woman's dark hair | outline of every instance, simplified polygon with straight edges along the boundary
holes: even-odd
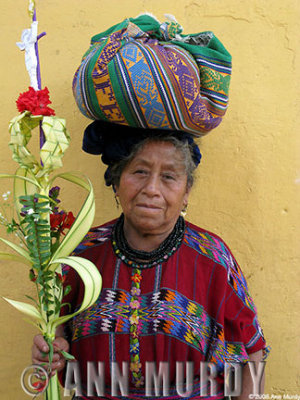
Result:
[[[107,186],[113,185],[114,188],[119,185],[121,175],[126,165],[130,162],[146,143],[155,141],[172,143],[176,149],[181,152],[187,176],[187,183],[190,188],[193,184],[194,178],[193,172],[199,164],[201,159],[201,154],[198,145],[196,144],[192,135],[186,132],[174,130],[170,131],[162,129],[143,128],[139,128],[116,124],[107,121],[95,120],[85,129],[82,149],[90,154],[101,155],[102,162],[108,166],[104,178]]]
[[[133,146],[132,150],[129,155],[111,165],[108,172],[109,176],[109,179],[113,187],[114,188],[118,187],[120,182],[121,175],[125,168],[134,158],[142,149],[147,143],[154,142],[165,142],[170,143],[174,145],[176,149],[180,151],[182,155],[182,161],[184,165],[187,176],[187,184],[190,189],[194,182],[194,172],[197,166],[193,159],[193,150],[190,144],[186,141],[179,140],[179,139],[172,135],[168,136],[158,136],[150,137],[146,138]]]

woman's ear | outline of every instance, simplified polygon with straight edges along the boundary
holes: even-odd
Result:
[[[187,205],[188,203],[188,199],[191,189],[191,185],[187,184],[186,187],[186,191],[184,195],[183,202],[183,203]]]
[[[183,209],[186,209],[188,205],[188,199],[189,193],[187,193],[184,195],[183,202]]]

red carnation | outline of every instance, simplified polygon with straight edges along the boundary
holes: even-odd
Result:
[[[65,213],[67,212],[61,211],[63,212],[50,214],[50,222],[51,230],[57,231],[61,233],[63,233],[64,229],[70,229],[75,220],[75,218],[72,212]]]
[[[20,94],[18,100],[16,101],[19,112],[29,111],[33,115],[41,115],[48,116],[55,115],[54,110],[46,106],[52,103],[49,98],[49,91],[47,87],[42,90],[37,91],[30,86],[28,91]]]
[[[68,213],[64,215],[62,227],[63,229],[67,228],[65,229],[70,229],[75,220],[75,218],[72,212],[68,212]]]
[[[62,214],[60,213],[52,213],[54,214],[50,214],[50,225],[52,230],[55,230],[60,227],[62,220]]]

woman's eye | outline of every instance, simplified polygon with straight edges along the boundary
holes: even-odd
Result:
[[[145,174],[148,172],[145,170],[139,169],[134,172],[136,174]]]
[[[169,180],[175,180],[174,176],[173,175],[165,174],[163,176],[164,179]]]

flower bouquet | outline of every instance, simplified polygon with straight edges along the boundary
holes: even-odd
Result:
[[[49,106],[50,102],[48,88],[41,90],[40,85],[37,43],[37,25],[34,1],[29,0],[29,11],[32,21],[31,28],[23,31],[22,40],[18,45],[25,53],[25,62],[29,73],[31,84],[28,91],[20,95],[17,101],[17,106],[20,114],[11,120],[9,127],[11,137],[9,145],[14,159],[19,165],[15,175],[0,173],[0,179],[12,178],[14,203],[16,217],[9,220],[5,214],[0,215],[0,223],[6,227],[8,233],[13,233],[19,238],[18,243],[2,238],[0,240],[10,250],[0,251],[0,259],[22,262],[28,266],[30,280],[36,285],[37,299],[27,296],[32,303],[26,303],[5,298],[6,301],[23,313],[30,317],[31,321],[42,333],[49,346],[49,362],[43,382],[31,382],[31,388],[44,393],[46,400],[60,399],[60,395],[57,374],[50,378],[53,353],[53,342],[57,327],[93,304],[98,297],[101,289],[101,277],[95,265],[88,260],[70,255],[89,230],[93,221],[95,210],[93,189],[89,179],[77,173],[63,173],[52,175],[62,164],[62,158],[69,145],[70,138],[66,128],[64,119],[56,117],[54,111]],[[81,306],[75,313],[61,316],[62,299],[72,288],[63,286],[62,264],[67,264],[76,270],[85,285],[85,294]],[[87,191],[87,196],[76,218],[71,213],[59,209],[59,187],[55,185],[58,178],[71,182]],[[28,147],[34,129],[41,127],[41,146],[38,160],[31,152]],[[64,353],[66,359],[72,359],[71,355]],[[3,200],[8,199],[9,192],[4,195]]]

